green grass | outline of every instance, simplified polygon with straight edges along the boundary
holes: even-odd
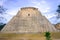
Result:
[[[60,39],[60,32],[53,32],[55,33],[51,33],[51,37],[53,38]]]
[[[33,40],[37,39],[41,39],[41,40],[45,39],[45,35],[44,37],[45,33],[31,33],[33,34],[29,33],[25,34],[13,33],[0,33],[0,38],[7,38],[11,40],[11,39],[15,39],[24,38],[32,38],[30,39],[36,38]],[[60,32],[55,32],[51,33],[51,38],[56,39],[60,39]]]

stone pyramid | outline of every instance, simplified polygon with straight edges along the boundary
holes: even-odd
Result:
[[[46,32],[47,31],[52,32],[56,31],[55,27],[43,16],[42,16],[41,12],[39,12],[37,8],[31,7],[22,7],[24,8],[20,8],[22,9],[18,11],[17,15],[13,17],[9,23],[1,30],[1,32],[8,33],[33,33],[42,32]]]

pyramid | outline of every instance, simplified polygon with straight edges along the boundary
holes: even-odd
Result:
[[[6,26],[1,30],[1,32],[8,33],[33,33],[44,32],[48,32],[46,31],[52,32],[56,31],[56,28],[44,17],[46,16],[43,16],[39,10],[37,9],[39,8],[31,7],[22,7],[24,8],[20,8],[22,9],[18,11],[17,15],[12,18],[10,22],[8,22]]]

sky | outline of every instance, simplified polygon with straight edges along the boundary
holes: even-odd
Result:
[[[11,18],[17,14],[18,10],[20,10],[20,8],[25,7],[34,7],[38,8],[38,9],[42,14],[44,16],[53,24],[54,24],[58,23],[60,19],[58,19],[56,18],[57,14],[56,10],[59,8],[57,7],[60,3],[60,0],[0,0],[0,5],[2,5],[6,8],[7,8],[6,14],[7,13],[9,14],[5,15],[4,15],[7,20],[7,21],[4,22],[7,23],[11,20]]]

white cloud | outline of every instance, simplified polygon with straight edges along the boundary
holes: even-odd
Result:
[[[45,3],[47,2],[43,0],[42,2],[41,0],[41,3]]]
[[[42,12],[46,13],[50,11],[50,8],[48,7]]]
[[[16,15],[18,10],[14,9],[16,10],[11,10],[7,11],[7,13],[13,16]]]
[[[49,18],[47,19],[57,16],[53,14],[52,14],[48,14],[47,16],[46,14],[46,18]]]
[[[32,4],[34,4],[34,7],[40,8],[39,9],[42,13],[46,13],[50,11],[50,7],[48,3],[44,0],[40,1],[41,2],[34,0],[36,1],[32,1]]]
[[[12,10],[7,10],[8,15],[7,13],[5,16],[6,20],[7,19],[6,23],[8,23],[12,18],[12,17],[16,15],[18,11],[18,9],[10,9]]]
[[[0,0],[0,5],[3,5],[5,1],[8,1],[6,0]]]
[[[33,6],[41,5],[39,4],[41,3],[36,0],[31,0],[31,3],[36,5]]]

